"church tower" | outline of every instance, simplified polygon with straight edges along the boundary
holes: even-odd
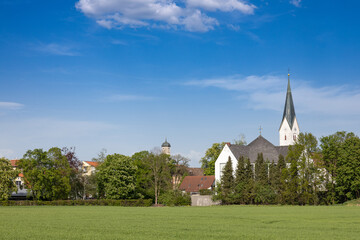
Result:
[[[297,121],[295,111],[290,85],[290,74],[288,74],[288,82],[286,98],[285,104],[282,121],[280,127],[279,132],[280,146],[284,146],[293,145],[295,142],[300,131],[299,130],[298,122]]]
[[[165,154],[170,155],[170,150],[171,146],[170,143],[167,142],[167,139],[165,139],[165,141],[161,146],[162,153]]]

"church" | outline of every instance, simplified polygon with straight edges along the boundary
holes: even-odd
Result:
[[[290,74],[288,74],[288,84],[283,115],[279,130],[279,146],[275,146],[261,135],[254,140],[246,146],[242,145],[238,145],[227,143],[224,147],[220,154],[215,163],[215,182],[220,181],[222,175],[222,171],[225,165],[229,158],[230,158],[232,162],[232,166],[234,170],[237,168],[238,159],[242,156],[250,159],[251,164],[254,166],[257,158],[258,153],[263,153],[264,160],[277,163],[280,154],[286,157],[288,150],[288,146],[294,144],[300,131],[296,117],[294,105],[290,85]]]

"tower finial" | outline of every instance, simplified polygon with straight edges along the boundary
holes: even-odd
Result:
[[[260,137],[262,135],[262,131],[263,127],[262,129],[261,124],[259,128],[260,133]]]

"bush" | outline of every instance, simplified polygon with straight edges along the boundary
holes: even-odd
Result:
[[[167,206],[186,206],[191,205],[191,198],[189,194],[183,194],[181,191],[177,190],[173,190],[166,192],[159,196],[159,203],[163,204]]]
[[[22,201],[0,201],[0,206],[79,206],[83,205],[88,206],[142,206],[140,207],[152,206],[152,199],[131,199],[121,200],[101,199],[93,199],[89,200],[67,200],[45,201],[28,201],[30,200]]]
[[[199,193],[200,191],[200,195],[213,195],[213,191],[210,189],[200,189]]]

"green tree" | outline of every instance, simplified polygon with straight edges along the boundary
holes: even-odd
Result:
[[[8,160],[4,158],[0,158],[0,200],[6,200],[10,197],[12,192],[17,192],[17,187],[15,183],[15,179],[16,179],[19,173],[19,171],[18,170],[14,170],[9,160]]]
[[[259,204],[266,204],[273,203],[275,198],[275,194],[272,188],[270,187],[268,175],[268,163],[264,161],[263,155],[262,153],[258,153],[257,159],[255,163],[255,179],[253,191],[254,197],[254,203]]]
[[[276,201],[281,204],[283,204],[285,203],[285,199],[283,198],[286,186],[287,176],[287,171],[286,164],[284,156],[280,154],[278,158],[278,163],[276,166],[277,170],[276,175],[275,184],[274,188],[277,195],[277,199]]]
[[[233,202],[233,195],[235,183],[234,179],[232,163],[230,156],[229,158],[223,169],[221,179],[221,195],[222,193],[221,199],[223,204],[229,204]]]
[[[105,161],[107,155],[107,151],[104,147],[98,154],[97,157],[93,157],[92,160],[92,161],[101,163]]]
[[[71,170],[66,157],[62,154],[61,149],[54,147],[45,152],[41,149],[28,150],[19,163],[19,167],[23,173],[26,187],[34,198],[40,200],[48,200],[67,199],[71,188],[70,185],[69,175]]]
[[[84,183],[82,168],[82,163],[77,157],[75,152],[75,148],[68,148],[65,147],[62,149],[62,153],[66,158],[69,164],[70,168],[69,180],[70,184],[70,189],[69,198],[72,199],[79,199],[83,198],[84,194]]]
[[[235,180],[234,199],[234,203],[240,204],[244,204],[246,202],[245,199],[245,189],[247,181],[246,180],[245,164],[245,160],[243,156],[240,156],[235,173]]]
[[[150,157],[151,153],[147,151],[142,151],[140,152],[134,153],[131,158],[137,168],[135,176],[136,176],[136,192],[139,198],[154,198],[154,192],[152,188],[151,179],[151,171],[149,167],[148,160],[149,156]]]
[[[248,157],[245,161],[245,181],[244,196],[244,200],[246,204],[252,204],[254,199],[254,193],[253,195],[254,189],[254,170],[249,158]]]
[[[298,204],[299,181],[299,176],[298,161],[301,155],[303,149],[301,146],[294,144],[296,145],[291,145],[290,144],[288,153],[286,157],[286,162],[290,165],[289,168],[284,169],[283,174],[283,178],[285,186],[285,191],[284,189],[283,196],[284,202],[288,203],[293,205]]]
[[[317,146],[317,141],[315,137],[310,133],[300,133],[295,144],[290,146],[287,157],[287,161],[291,166],[286,170],[286,188],[283,195],[287,202],[291,204],[317,204],[318,202],[317,192],[320,185],[319,179],[319,168],[314,162],[313,158],[314,154],[318,151]]]
[[[319,168],[315,165],[314,158],[314,154],[318,152],[317,143],[317,138],[310,133],[300,133],[297,139],[296,143],[302,151],[298,161],[299,171],[299,204],[318,204],[318,198],[317,194],[320,183],[319,180]]]
[[[263,157],[263,153],[258,153],[257,159],[255,163],[255,180],[256,182],[264,185],[265,184],[268,182],[268,177],[267,162],[266,164]]]
[[[326,180],[327,198],[328,202],[334,204],[337,202],[336,191],[336,184],[337,172],[338,162],[341,156],[342,151],[345,140],[355,136],[353,133],[347,133],[344,131],[340,132],[336,132],[335,134],[320,138],[320,145],[321,149],[322,161],[323,165],[326,170]]]
[[[174,189],[178,189],[179,185],[180,185],[182,180],[184,176],[188,174],[189,159],[179,154],[171,156],[171,160],[173,167],[172,175],[173,179],[173,185]]]
[[[358,136],[353,136],[346,139],[343,144],[340,152],[340,156],[337,165],[336,190],[338,192],[339,198],[341,202],[354,199],[356,198],[360,198],[360,140]]]
[[[215,163],[217,159],[220,154],[226,143],[224,142],[220,143],[215,143],[208,149],[207,150],[204,157],[200,159],[201,166],[204,170],[204,174],[207,175],[215,175]]]
[[[117,154],[108,155],[103,163],[98,167],[97,178],[99,193],[100,197],[103,197],[109,199],[126,199],[133,198],[135,193],[136,181],[135,172],[136,174],[136,167],[131,158],[123,155]]]
[[[90,198],[98,198],[98,193],[97,182],[96,173],[94,174],[86,175],[82,176],[83,184],[83,199]]]
[[[158,200],[161,193],[165,192],[169,189],[171,188],[171,175],[169,165],[170,167],[169,163],[170,157],[168,156],[170,155],[157,153],[153,151],[153,152],[148,155],[145,160],[145,163],[148,169],[150,170],[148,174],[149,177],[149,181],[152,191],[153,189],[153,193],[155,204],[158,204]]]
[[[247,144],[245,135],[242,133],[240,134],[239,135],[239,139],[235,139],[233,140],[234,144],[239,145],[243,145],[243,146]]]

